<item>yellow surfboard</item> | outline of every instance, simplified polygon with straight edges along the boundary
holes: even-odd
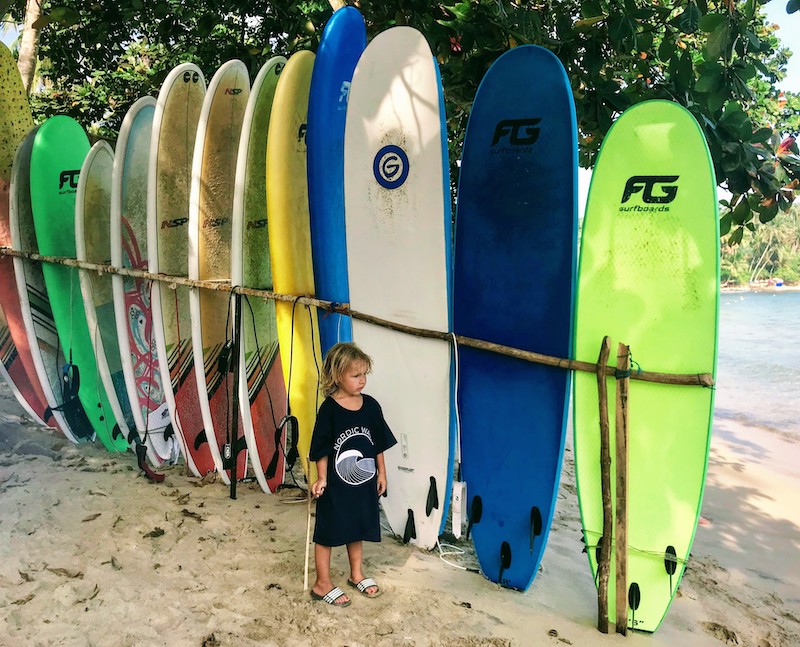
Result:
[[[276,292],[300,296],[314,296],[315,290],[311,251],[305,140],[310,83],[315,57],[311,51],[302,51],[291,56],[278,82],[271,115],[268,137],[266,175],[268,220],[273,287]],[[289,396],[289,413],[297,418],[299,429],[298,449],[303,468],[307,470],[307,461],[317,409],[322,399],[318,389],[319,369],[322,365],[316,309],[297,303],[277,301],[276,311],[281,360]],[[309,482],[316,481],[316,467],[310,465]]]

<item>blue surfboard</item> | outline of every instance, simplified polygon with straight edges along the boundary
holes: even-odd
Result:
[[[558,357],[570,357],[572,345],[572,320],[577,232],[577,132],[573,99],[564,68],[552,52],[537,46],[521,46],[504,53],[489,69],[478,89],[466,131],[459,182],[454,262],[454,329],[457,334]],[[487,578],[509,588],[527,590],[535,576],[546,544],[557,493],[565,437],[570,372],[462,346],[458,353],[457,403],[461,424],[461,467],[466,486],[470,529],[482,571]]]
[[[356,64],[366,45],[366,31],[364,21],[358,10],[352,7],[345,7],[335,12],[324,29],[318,50],[311,82],[306,139],[307,145],[307,164],[312,252],[316,297],[343,304],[349,302],[346,247],[344,223],[344,139],[346,111],[351,81]],[[352,340],[352,326],[349,318],[335,313],[319,316],[320,343],[323,356],[334,343]]]

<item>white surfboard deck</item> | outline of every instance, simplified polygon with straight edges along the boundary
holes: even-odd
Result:
[[[430,48],[421,33],[409,27],[395,27],[382,32],[369,44],[356,67],[350,91],[345,136],[345,203],[347,251],[351,309],[403,324],[441,331],[449,330],[447,264],[445,222],[450,207],[445,203],[444,168],[438,75]],[[416,337],[353,320],[353,339],[375,362],[365,391],[377,399],[399,444],[385,453],[389,495],[381,501],[394,533],[404,535],[412,512],[416,536],[411,542],[428,549],[435,546],[445,511],[450,447],[450,348],[447,342]],[[434,487],[439,508],[426,509]]]

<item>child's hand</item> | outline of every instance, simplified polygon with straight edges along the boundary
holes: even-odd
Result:
[[[387,481],[386,476],[384,472],[379,472],[377,476],[377,488],[378,496],[382,496],[386,492],[387,486]]]
[[[314,498],[318,498],[322,496],[327,486],[327,479],[319,478],[311,485],[311,492]]]

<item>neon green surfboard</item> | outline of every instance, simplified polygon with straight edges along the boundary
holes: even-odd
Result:
[[[704,136],[692,114],[674,102],[650,101],[633,106],[615,122],[603,143],[592,178],[583,227],[575,321],[575,358],[595,362],[604,336],[610,335],[613,364],[619,342],[629,345],[635,370],[685,374],[714,373],[716,361],[719,271],[719,233],[714,170]],[[692,544],[704,489],[713,409],[713,390],[696,386],[675,386],[631,380],[629,389],[628,472],[628,628],[652,632],[658,628],[676,592]],[[575,376],[574,415],[576,473],[584,536],[593,574],[597,572],[597,547],[602,537],[602,515],[598,387],[595,374],[579,373]],[[613,378],[608,379],[611,424],[612,492],[615,480],[614,410],[615,400]],[[612,566],[609,597],[610,620],[615,621],[614,570]]]
[[[34,140],[30,166],[30,189],[34,224],[40,254],[76,258],[75,229],[75,203],[80,169],[90,148],[86,133],[77,122],[67,116],[56,116],[49,119],[39,127]],[[85,315],[78,269],[57,264],[43,264],[43,271],[59,338],[65,357],[72,364],[62,375],[78,385],[78,396],[97,438],[111,451],[126,451],[128,444],[123,434],[114,434],[116,423],[112,408],[97,373],[94,352]]]

